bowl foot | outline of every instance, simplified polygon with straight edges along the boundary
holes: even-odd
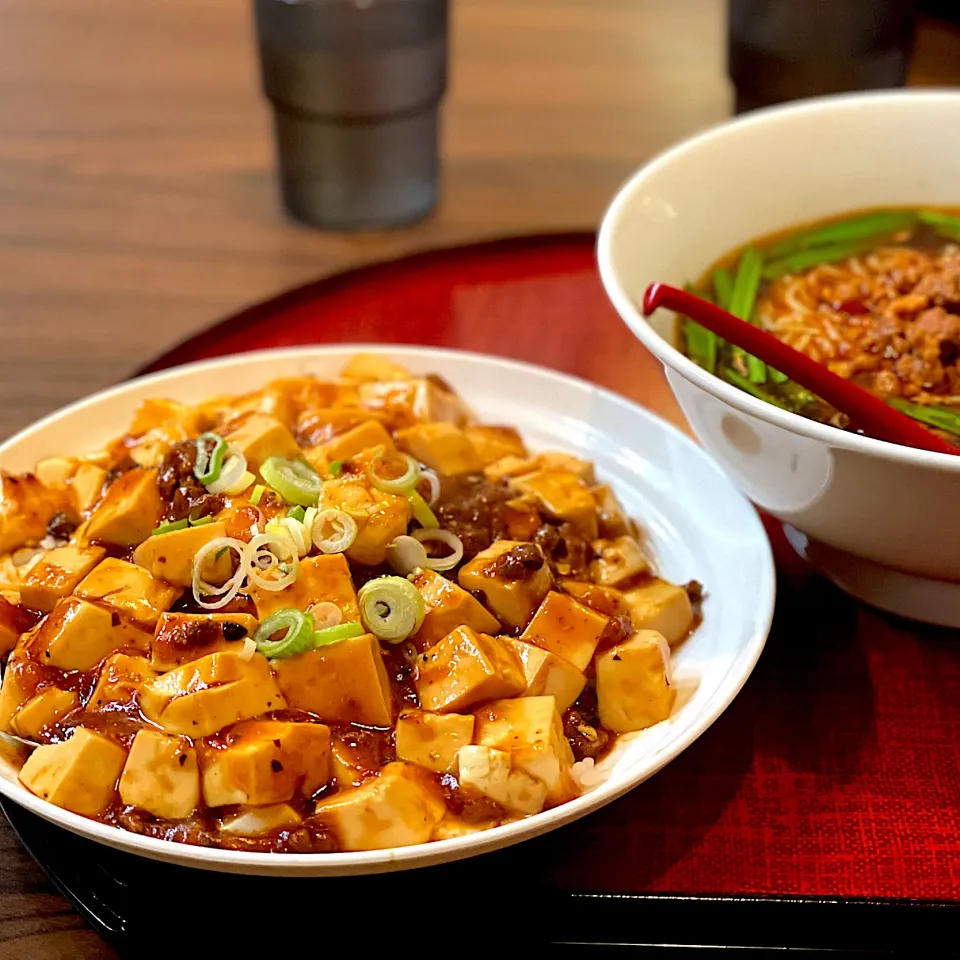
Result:
[[[945,627],[960,628],[960,582],[932,579],[895,570],[811,540],[804,534],[788,524],[783,524],[784,534],[795,551],[820,573],[853,597],[879,609],[913,620]]]

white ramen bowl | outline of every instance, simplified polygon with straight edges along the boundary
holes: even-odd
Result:
[[[416,372],[440,374],[460,392],[481,420],[516,425],[532,449],[553,448],[580,454],[594,461],[599,475],[612,484],[628,513],[641,523],[661,574],[677,583],[697,578],[707,588],[703,623],[672,657],[679,702],[669,721],[620,739],[614,751],[596,767],[589,789],[578,799],[524,820],[460,838],[395,849],[327,854],[249,853],[186,845],[144,837],[73,814],[34,796],[17,782],[17,767],[0,755],[0,792],[48,820],[93,840],[158,860],[235,873],[312,876],[372,873],[440,863],[499,848],[546,832],[601,807],[649,777],[691,744],[729,705],[753,669],[769,629],[774,603],[774,570],[769,544],[755,511],[703,451],[674,428],[628,401],[586,382],[526,364],[467,353],[429,348],[344,345],[267,351],[188,365],[136,380],[88,398],[45,419],[0,446],[0,468],[24,472],[45,456],[88,453],[124,431],[141,400],[162,397],[193,404],[218,393],[253,391],[276,377],[309,374],[333,377],[358,350],[380,351]]]
[[[960,183],[955,148],[960,146],[960,93],[903,91],[820,98],[756,112],[709,130],[670,149],[639,170],[619,191],[604,217],[598,240],[599,268],[608,297],[637,336],[663,363],[670,384],[697,437],[744,493],[761,508],[785,522],[792,544],[843,588],[881,608],[928,622],[960,627],[960,457],[920,451],[847,433],[765,404],[701,369],[675,348],[675,316],[661,309],[648,322],[639,308],[646,286],[657,281],[678,285],[698,279],[719,257],[762,235],[843,212],[874,207],[960,205]]]

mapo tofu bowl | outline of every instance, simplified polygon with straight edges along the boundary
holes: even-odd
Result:
[[[475,853],[548,830],[612,799],[659,768],[700,733],[735,695],[760,651],[772,608],[772,568],[762,531],[747,505],[692,443],[631,405],[577,381],[505,361],[422,349],[394,350],[393,360],[340,347],[238,357],[189,367],[128,384],[66,410],[8,442],[2,450],[2,627],[7,655],[0,698],[3,792],[56,823],[126,850],[215,869],[283,873],[348,873],[415,865]],[[751,577],[749,612],[725,563],[732,552]]]
[[[943,92],[896,92],[817,99],[754,113],[701,134],[659,156],[628,181],[611,204],[600,232],[598,255],[603,282],[614,305],[642,342],[664,362],[669,382],[698,438],[754,503],[789,524],[794,542],[845,588],[887,609],[936,622],[960,625],[960,606],[953,585],[960,577],[958,458],[896,446],[842,429],[844,421],[805,392],[731,349],[704,342],[703,354],[664,310],[646,321],[639,310],[644,290],[654,281],[693,286],[917,418],[935,427],[953,425],[954,336],[956,235],[945,235],[960,199],[944,134],[960,117],[960,95]],[[728,281],[744,280],[732,305]]]

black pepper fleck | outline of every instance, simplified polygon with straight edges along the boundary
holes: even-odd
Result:
[[[613,661],[621,661],[622,657],[618,654],[614,654],[612,658]]]
[[[279,748],[281,747],[281,743],[280,739],[274,739],[273,742],[276,747]]]
[[[275,759],[271,761],[271,769],[276,773],[282,772],[283,767],[280,761]]]
[[[182,766],[185,764],[187,758],[185,754],[180,754],[178,758],[179,765]]]
[[[119,626],[121,621],[118,613],[114,611],[111,614],[111,626],[115,627]]]

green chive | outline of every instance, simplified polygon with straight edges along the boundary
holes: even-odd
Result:
[[[151,532],[151,536],[156,536],[184,529],[188,526],[188,519],[182,519],[176,521],[166,522],[162,523]]]
[[[717,305],[729,311],[733,293],[733,278],[728,270],[722,268],[715,271],[713,275],[713,283]]]
[[[303,522],[305,515],[305,509],[301,504],[290,508],[287,513],[287,516],[295,519],[299,522]]]
[[[846,242],[872,240],[913,227],[918,217],[913,211],[880,211],[835,222],[811,231],[786,237],[767,248],[767,255],[772,260],[787,257],[796,253]]]
[[[725,368],[722,372],[722,376],[732,384],[759,399],[770,404],[785,410],[789,409],[779,398],[757,386],[747,378],[742,376],[735,371],[729,368]]]
[[[200,527],[214,522],[214,517],[211,515],[206,515],[196,519],[190,518],[190,525],[193,527]]]
[[[332,477],[338,477],[342,471],[343,467],[343,460],[333,460],[329,466],[329,472]]]
[[[215,556],[215,560],[219,560],[230,550],[230,546],[225,546],[216,552]]]
[[[258,505],[266,490],[265,486],[261,484],[257,484],[253,489],[250,501],[252,505]]]
[[[790,273],[797,273],[818,265],[842,260],[861,253],[870,248],[871,243],[862,240],[836,244],[815,249],[805,250],[769,262],[763,270],[763,278],[769,280]]]
[[[955,240],[960,240],[960,217],[931,210],[923,210],[918,213],[918,219],[923,223],[934,228],[938,234],[948,239]]]
[[[918,421],[956,435],[960,437],[960,411],[945,406],[916,404],[894,397],[887,402],[895,409]]]
[[[729,312],[741,319],[751,323],[762,274],[762,257],[756,248],[749,247],[744,250],[739,262],[730,301]],[[736,347],[733,354],[745,357],[748,376],[752,383],[764,383],[767,377],[765,363]]]

